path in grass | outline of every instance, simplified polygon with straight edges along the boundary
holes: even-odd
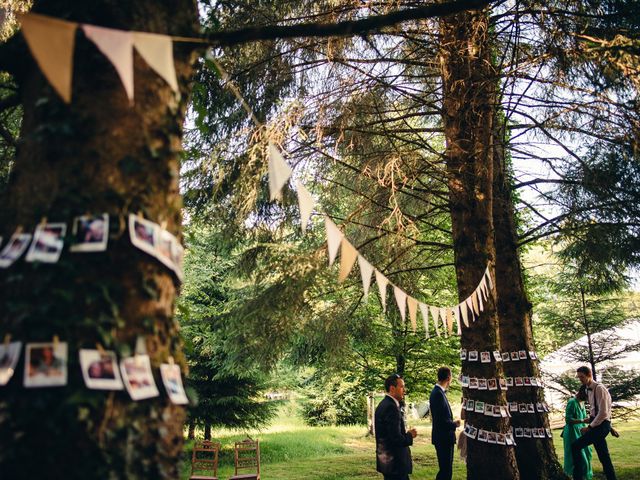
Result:
[[[295,414],[294,407],[284,407],[273,426],[261,432],[252,432],[252,436],[259,438],[261,443],[262,480],[345,480],[382,479],[375,471],[374,440],[365,434],[365,428],[361,426],[339,427],[307,427]],[[640,421],[617,425],[622,435],[620,439],[612,439],[608,442],[619,480],[640,480]],[[414,473],[411,480],[424,480],[436,478],[437,466],[435,452],[430,442],[430,423],[426,421],[415,422],[419,435],[412,451],[414,462]],[[228,479],[233,473],[233,442],[245,438],[242,433],[226,431],[213,432],[215,439],[222,442],[223,447],[220,458],[219,479]],[[457,456],[454,462],[454,480],[466,479],[466,467]],[[594,479],[605,479],[594,451]],[[554,433],[554,441],[562,462],[562,440],[557,429]],[[188,479],[188,459],[185,463],[183,479]],[[190,457],[190,445],[185,450],[185,458]]]

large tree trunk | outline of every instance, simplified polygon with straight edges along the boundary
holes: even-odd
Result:
[[[488,20],[486,12],[460,14],[441,20],[441,63],[443,83],[443,119],[447,146],[445,154],[448,178],[456,270],[460,300],[466,298],[478,284],[488,263],[495,261],[492,202],[493,162],[492,156],[493,122],[496,105],[497,75],[491,63],[488,41]],[[470,439],[468,443],[467,479],[518,479],[519,475],[513,447],[484,443]],[[491,351],[500,350],[496,304],[490,298],[484,311],[476,322],[462,331],[461,345],[465,350]],[[488,417],[482,414],[467,412],[466,422],[478,428],[505,433],[511,431],[508,419]],[[463,374],[481,378],[493,378],[503,376],[501,362],[482,363],[478,362],[463,363]],[[464,397],[499,405],[506,405],[506,396],[502,390],[484,391],[464,389]]]
[[[173,316],[177,279],[154,258],[134,248],[129,241],[125,220],[128,213],[141,213],[180,236],[181,202],[178,188],[179,154],[193,53],[181,46],[174,50],[179,81],[182,86],[182,102],[176,101],[170,88],[139,56],[135,56],[135,105],[130,106],[115,70],[105,57],[78,32],[75,59],[73,102],[65,106],[52,90],[25,49],[20,34],[1,54],[5,69],[13,70],[23,96],[24,120],[16,162],[0,215],[1,235],[6,239],[19,225],[31,233],[44,216],[51,222],[65,222],[70,228],[74,215],[109,213],[112,231],[106,253],[72,253],[66,248],[57,264],[17,263],[0,273],[0,330],[24,342],[50,341],[55,334],[69,346],[69,379],[67,387],[30,389],[23,387],[23,359],[0,400],[0,478],[179,478],[178,461],[182,451],[184,408],[171,404],[159,382],[158,366],[172,356],[182,364],[178,328]],[[76,1],[35,3],[36,12],[113,28],[192,36],[197,26],[197,10],[194,0]],[[124,356],[132,354],[138,336],[144,337],[161,395],[157,398],[134,402],[127,393],[89,390],[84,386],[78,362],[78,349],[101,345]]]
[[[493,214],[495,235],[496,257],[495,265],[496,277],[497,304],[500,332],[500,343],[503,351],[535,351],[532,328],[531,306],[525,288],[520,259],[518,253],[515,211],[511,194],[511,185],[504,147],[505,135],[501,125],[496,125],[496,140],[494,144],[494,159]],[[566,478],[557,457],[552,439],[519,438],[516,450],[516,456],[522,480],[540,480],[560,478]],[[525,360],[504,362],[505,375],[512,377],[541,377],[537,361],[529,359]],[[507,393],[507,397],[510,402],[533,404],[544,401],[544,393],[541,388],[531,387],[510,388]],[[513,414],[512,425],[518,427],[549,427],[548,415],[539,411],[534,414]]]

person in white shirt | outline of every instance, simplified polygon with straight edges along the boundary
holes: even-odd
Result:
[[[573,480],[583,480],[585,467],[580,453],[582,449],[593,444],[603,468],[607,480],[616,480],[615,471],[610,456],[606,440],[606,436],[611,432],[611,396],[605,386],[593,380],[591,369],[586,366],[582,366],[577,369],[577,377],[587,390],[588,401],[590,405],[590,415],[587,426],[581,429],[582,436],[572,443],[571,447],[574,464]]]

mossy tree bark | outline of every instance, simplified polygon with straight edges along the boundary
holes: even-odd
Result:
[[[491,62],[488,38],[488,18],[486,12],[458,14],[441,20],[441,67],[443,86],[443,119],[446,142],[446,165],[448,178],[456,270],[460,300],[468,297],[481,279],[487,265],[495,261],[493,214],[493,125],[498,76]],[[468,444],[467,479],[519,479],[519,474],[513,447],[491,444],[470,440]],[[498,317],[494,301],[490,298],[478,320],[468,328],[462,328],[461,346],[467,350],[488,351],[500,350]],[[492,418],[479,413],[468,412],[465,420],[476,428],[505,433],[511,431],[507,418]],[[478,361],[463,363],[463,373],[472,377],[491,378],[503,376],[502,362],[482,363]],[[464,397],[497,405],[506,405],[506,396],[502,390],[484,391],[464,389]]]
[[[90,391],[84,386],[78,362],[78,349],[102,346],[130,356],[138,337],[143,335],[159,386],[158,366],[170,356],[182,363],[177,325],[172,317],[178,282],[171,272],[150,256],[134,248],[129,241],[125,220],[128,213],[141,213],[180,237],[181,205],[178,182],[183,120],[194,58],[193,50],[177,46],[173,49],[183,100],[177,101],[168,85],[135,54],[135,105],[130,105],[115,70],[105,57],[78,30],[72,103],[66,106],[52,90],[27,51],[20,33],[0,53],[3,69],[12,72],[20,86],[24,108],[24,120],[15,165],[0,216],[1,234],[6,240],[18,226],[32,232],[42,218],[71,225],[74,215],[109,213],[111,222],[108,251],[100,253],[70,253],[66,248],[57,264],[17,263],[0,273],[0,329],[23,342],[50,341],[55,334],[69,345],[69,381],[66,387],[30,389],[23,388],[23,355],[15,375],[0,397],[0,478],[179,478],[178,460],[182,452],[184,409],[171,404],[160,385],[161,397],[134,403],[125,392]],[[192,36],[197,30],[197,10],[194,0],[70,1],[36,3],[33,11],[65,19],[121,29]]]

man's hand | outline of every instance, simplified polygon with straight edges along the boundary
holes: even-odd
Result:
[[[454,423],[456,426],[456,428],[460,427],[461,423],[461,420],[455,420]]]
[[[417,434],[417,429],[415,428],[410,428],[412,429],[408,430],[408,434],[409,432],[413,438],[416,438]]]
[[[588,426],[586,427],[584,427],[580,429],[581,434],[583,434],[583,435],[589,430]]]

